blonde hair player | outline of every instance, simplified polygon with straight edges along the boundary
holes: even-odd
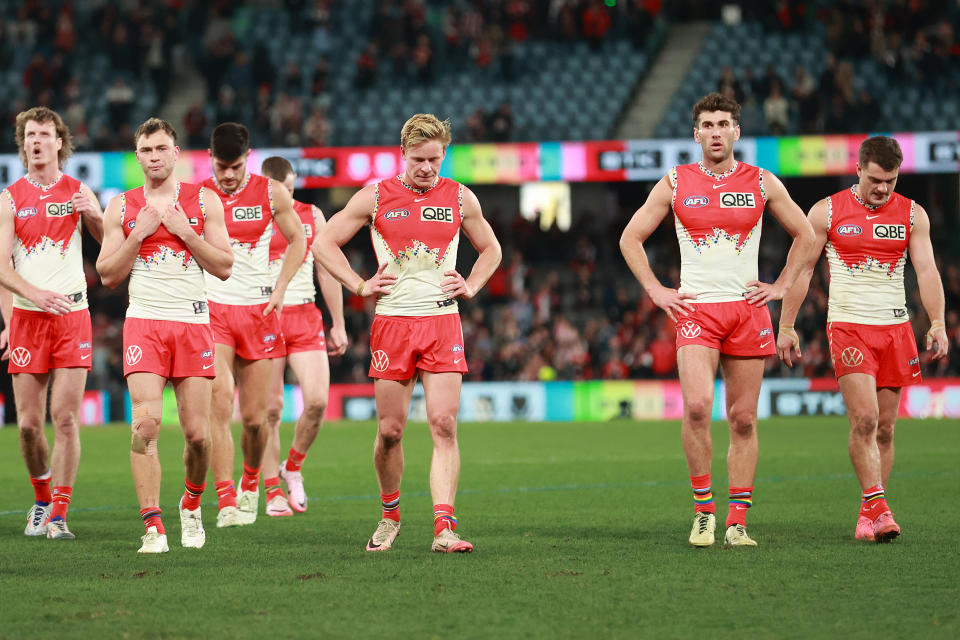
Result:
[[[419,377],[424,387],[428,423],[434,446],[429,481],[434,505],[434,552],[471,553],[474,545],[457,535],[454,505],[460,468],[457,423],[462,377],[467,369],[457,298],[473,298],[500,264],[501,248],[473,193],[463,185],[438,175],[451,139],[449,123],[429,114],[416,114],[405,123],[400,134],[404,173],[361,189],[329,222],[318,238],[318,256],[326,269],[351,291],[361,296],[377,295],[376,316],[371,328],[371,363],[369,375],[374,378],[378,425],[373,458],[381,495],[382,517],[366,546],[367,551],[390,550],[400,530],[400,488],[404,462],[401,440],[406,426],[412,392]],[[368,225],[379,266],[374,276],[365,279],[352,269],[340,247]],[[480,254],[466,279],[455,269],[461,229]]]
[[[799,338],[793,326],[819,256],[825,249],[830,273],[828,300],[827,331],[831,356],[850,424],[848,452],[863,494],[854,537],[863,541],[890,542],[902,533],[885,498],[894,459],[894,430],[902,387],[921,382],[919,356],[905,301],[904,271],[908,255],[916,273],[921,302],[931,323],[926,335],[926,346],[935,361],[946,356],[949,344],[945,329],[945,295],[932,249],[929,218],[921,205],[894,192],[903,158],[899,144],[892,137],[874,136],[861,143],[857,166],[858,183],[816,203],[807,215],[816,236],[815,250],[805,262],[800,276],[784,298],[777,343],[779,356],[788,366],[801,357]]]
[[[17,114],[15,138],[27,173],[0,193],[0,304],[4,323],[0,344],[4,359],[9,357],[21,449],[34,490],[35,504],[29,509],[25,535],[61,539],[75,538],[65,522],[81,453],[78,427],[83,393],[92,357],[92,332],[81,246],[81,223],[99,243],[103,236],[103,216],[98,200],[88,186],[61,171],[72,150],[70,131],[56,112],[41,105]],[[54,430],[54,445],[51,453],[44,431],[49,387],[49,411]]]

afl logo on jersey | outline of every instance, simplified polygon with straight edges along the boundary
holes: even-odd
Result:
[[[755,201],[754,194],[749,192],[743,193],[734,193],[721,193],[721,208],[755,208]]]
[[[698,195],[696,196],[690,196],[686,198],[683,202],[684,206],[691,208],[700,208],[706,206],[709,202],[709,198],[706,196]]]
[[[32,217],[37,214],[37,209],[33,207],[29,207],[21,209],[16,212],[16,217],[19,219],[24,219]]]
[[[403,219],[408,217],[410,213],[407,209],[394,209],[389,211],[384,214],[384,219],[389,220],[398,220]]]
[[[259,206],[243,207],[233,207],[232,212],[234,222],[235,221],[246,221],[263,220],[262,207],[258,205]]]
[[[134,229],[136,225],[136,221],[134,220],[129,221],[126,226],[130,229]]]
[[[73,202],[57,203],[46,203],[46,217],[65,217],[73,213]]]
[[[852,224],[846,224],[840,225],[837,229],[837,234],[841,236],[856,236],[862,234],[862,229],[860,226]]]
[[[304,232],[306,237],[313,237],[313,229],[314,229],[312,225],[304,224],[303,226]]]
[[[453,218],[452,207],[442,207],[426,206],[421,208],[421,221],[430,221],[453,222]]]

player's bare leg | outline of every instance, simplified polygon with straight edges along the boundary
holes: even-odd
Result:
[[[878,445],[879,399],[874,377],[864,374],[848,374],[837,379],[846,405],[850,429],[848,448],[850,458],[862,490],[860,517],[871,520],[874,540],[878,542],[887,542],[901,534],[885,498],[880,449]],[[857,539],[869,540],[866,522],[858,517]]]
[[[267,436],[265,425],[267,401],[269,394],[269,382],[274,363],[269,359],[257,360],[248,360],[238,357],[236,364],[240,416],[242,429],[241,436],[241,445],[243,456],[243,472],[237,506],[246,525],[255,521],[259,503],[259,482],[264,450],[266,446]]]
[[[50,415],[54,433],[54,441],[50,459],[53,489],[52,495],[53,501],[47,533],[47,538],[58,539],[71,539],[75,537],[66,524],[66,518],[78,469],[81,452],[79,429],[80,414],[87,373],[86,368],[64,368],[51,370],[51,380]]]
[[[161,480],[161,467],[158,455],[158,441],[161,421],[162,395],[166,380],[163,376],[146,372],[137,372],[127,375],[127,383],[132,405],[131,445],[130,462],[141,515],[144,521],[146,533],[141,551],[145,553],[155,548],[162,552],[166,551],[165,529],[161,519],[159,503]]]
[[[693,525],[689,539],[690,544],[696,547],[707,547],[714,543],[716,521],[715,506],[712,496],[711,481],[712,441],[710,431],[715,375],[719,357],[718,350],[700,345],[685,345],[678,349],[677,354],[679,375],[684,402],[684,414],[681,426],[681,437],[694,493],[695,513]]]
[[[757,407],[764,367],[764,357],[742,357],[722,355],[720,360],[724,378],[727,416],[730,432],[730,442],[727,458],[729,485],[729,509],[726,525],[725,543],[734,546],[756,546],[756,542],[746,535],[746,511],[751,506],[754,480],[758,456]]]
[[[288,356],[288,361],[300,384],[303,401],[303,410],[296,424],[291,449],[280,473],[287,485],[290,506],[294,511],[303,512],[307,507],[307,498],[303,483],[303,478],[299,467],[316,438],[322,425],[329,397],[329,365],[326,351],[307,351],[294,353]]]
[[[51,481],[51,470],[49,464],[49,445],[44,431],[46,408],[47,386],[50,374],[17,373],[12,375],[12,380],[17,414],[19,447],[35,491],[35,502],[28,511],[28,519],[24,534],[30,536],[46,535],[47,522],[52,506]]]
[[[408,380],[399,381],[380,379],[375,380],[375,394],[378,418],[378,428],[375,440],[373,459],[383,506],[382,517],[375,532],[368,542],[366,549],[370,551],[382,551],[390,549],[394,540],[398,536],[400,527],[399,495],[404,465],[402,438],[407,420],[411,396],[416,382],[416,376]]]
[[[201,548],[205,542],[205,532],[201,521],[200,501],[205,485],[210,458],[210,412],[212,383],[211,379],[200,377],[190,377],[172,380],[177,399],[178,412],[185,442],[183,457],[185,469],[185,491],[179,506],[181,525],[181,542],[184,547]]]
[[[458,524],[454,514],[454,505],[460,472],[460,455],[457,437],[457,420],[462,382],[462,374],[449,372],[443,373],[422,372],[422,378],[426,399],[427,418],[433,441],[433,454],[431,462],[430,479],[431,493],[434,505],[435,540],[432,546],[432,551],[450,553],[471,553],[474,545],[462,539],[455,533]]]
[[[271,516],[293,516],[292,511],[280,485],[279,473],[281,454],[281,446],[279,434],[283,407],[284,373],[286,366],[286,357],[272,359],[272,366],[269,392],[264,427],[267,433],[267,438],[262,461],[262,465],[266,496],[266,515]]]
[[[234,407],[234,384],[233,369],[235,354],[233,347],[217,343],[215,347],[215,367],[216,377],[212,383],[210,421],[211,448],[210,465],[217,492],[219,512],[217,522],[217,527],[238,526],[242,525],[237,507],[237,493],[233,478],[235,453],[231,424]]]
[[[894,446],[894,435],[895,425],[898,415],[901,392],[901,388],[892,388],[888,387],[877,389],[878,411],[877,443],[880,455],[882,485],[887,488],[895,459]]]

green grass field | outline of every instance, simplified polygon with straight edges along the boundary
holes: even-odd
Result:
[[[905,420],[898,424],[897,461],[887,494],[905,533],[889,546],[859,543],[852,538],[860,493],[847,458],[844,419],[771,419],[760,425],[761,454],[748,530],[761,543],[758,549],[690,549],[686,542],[693,511],[677,423],[533,424],[465,424],[461,426],[462,472],[457,509],[461,533],[477,546],[473,555],[431,555],[432,518],[427,476],[430,446],[425,425],[410,425],[405,442],[407,462],[401,504],[405,527],[392,552],[372,554],[362,550],[379,517],[377,489],[371,461],[373,424],[326,425],[304,466],[310,505],[306,515],[277,519],[261,516],[253,526],[229,530],[215,529],[215,495],[209,487],[203,504],[208,543],[201,551],[180,548],[176,504],[182,489],[181,436],[166,428],[159,442],[164,469],[163,506],[171,552],[146,558],[136,554],[142,529],[128,464],[128,429],[123,425],[82,430],[83,456],[69,519],[78,540],[64,543],[24,537],[22,531],[32,495],[12,427],[0,430],[0,638],[22,638],[53,634],[71,638],[299,638],[303,637],[468,638],[611,637],[872,638],[882,637],[953,638],[960,636],[957,536],[960,526],[954,501],[960,486],[960,423],[946,420]],[[715,424],[714,495],[725,496],[725,424]],[[726,502],[718,501],[720,541]],[[289,443],[291,426],[283,426],[283,441]]]

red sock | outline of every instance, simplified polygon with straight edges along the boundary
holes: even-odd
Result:
[[[434,510],[434,522],[435,536],[439,534],[443,529],[448,528],[455,530],[457,526],[457,521],[454,515],[454,506],[447,504],[435,504],[433,508]]]
[[[202,494],[205,488],[205,483],[197,485],[185,478],[185,491],[181,503],[181,508],[193,511],[197,509],[200,505]]]
[[[237,507],[237,499],[236,489],[231,481],[221,481],[219,482],[215,482],[215,486],[218,498],[218,509],[221,510],[226,507]]]
[[[277,496],[283,496],[283,491],[281,487],[281,481],[278,475],[273,477],[264,479],[264,483],[266,492],[266,499],[268,502],[273,498]]]
[[[243,472],[241,480],[241,491],[249,491],[253,492],[258,491],[259,485],[259,478],[260,468],[253,468],[244,463],[243,468]]]
[[[693,490],[695,506],[695,513],[703,512],[708,513],[715,513],[715,505],[711,488],[711,474],[707,473],[699,476],[690,476],[691,485]]]
[[[861,514],[875,522],[879,516],[890,510],[885,497],[885,489],[879,484],[865,490],[862,495]]]
[[[301,470],[302,464],[307,454],[298,452],[292,446],[289,451],[285,467],[287,471],[295,472]]]
[[[400,522],[400,517],[399,502],[400,492],[398,489],[396,492],[385,494],[381,494],[382,508],[382,519],[391,519],[397,522]]]
[[[53,505],[50,515],[50,519],[60,518],[65,520],[72,494],[72,487],[68,486],[55,486],[53,489],[52,499]]]
[[[725,527],[729,527],[735,524],[746,525],[745,519],[747,511],[752,505],[752,493],[753,487],[735,487],[731,486],[729,489],[729,509]]]
[[[165,534],[165,530],[161,518],[161,509],[158,507],[149,507],[141,509],[140,513],[146,529],[152,526],[156,527],[159,534]]]
[[[30,478],[35,494],[35,502],[46,505],[53,501],[50,487],[51,479],[51,473],[49,470],[40,476]]]

